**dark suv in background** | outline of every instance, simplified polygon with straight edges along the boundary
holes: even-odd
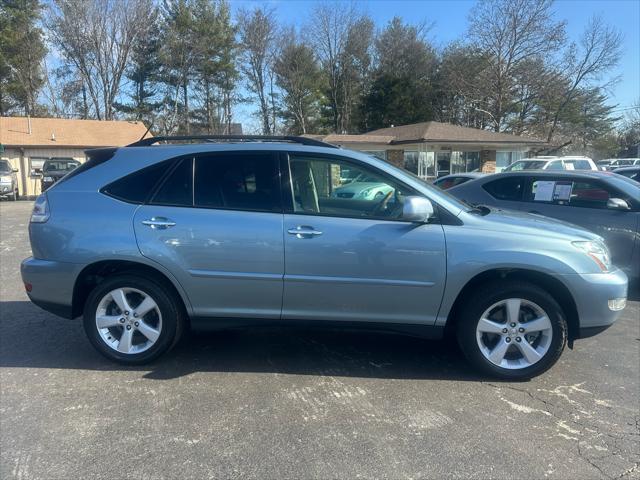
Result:
[[[43,173],[41,189],[44,192],[65,175],[79,166],[80,162],[72,158],[53,158],[45,161],[42,171]]]

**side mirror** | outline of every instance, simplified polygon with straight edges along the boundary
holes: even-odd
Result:
[[[13,169],[12,170],[13,173],[18,173],[18,169],[15,168]]]
[[[630,210],[630,207],[628,203],[624,200],[619,198],[610,198],[607,202],[607,208],[609,209],[624,210]]]
[[[426,223],[434,214],[433,204],[426,198],[418,196],[407,196],[404,200],[402,220],[418,223]]]

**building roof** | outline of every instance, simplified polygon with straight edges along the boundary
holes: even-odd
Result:
[[[363,143],[386,144],[392,143],[395,139],[395,137],[391,135],[376,135],[366,134],[358,135],[336,134],[330,134],[320,138],[322,141],[335,144],[348,143]]]
[[[451,124],[431,121],[419,123],[379,129],[366,133],[365,136],[390,136],[395,137],[391,143],[397,144],[402,143],[470,143],[493,144],[530,144],[535,145],[544,144],[546,141],[530,137],[499,133],[473,128],[459,126]]]
[[[130,121],[107,121],[49,118],[8,117],[0,117],[0,143],[6,147],[16,146],[25,147],[95,147],[122,146],[153,135],[149,133],[145,134],[147,128],[142,122]]]

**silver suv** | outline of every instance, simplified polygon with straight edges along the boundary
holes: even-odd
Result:
[[[13,168],[12,167],[8,160],[0,160],[0,196],[11,200],[16,201],[18,197],[18,183],[17,174],[18,170]]]
[[[185,328],[224,328],[253,324],[315,325],[385,329],[435,338],[454,334],[470,362],[485,373],[508,379],[528,378],[547,370],[557,361],[566,343],[601,332],[614,322],[627,301],[627,276],[610,263],[609,252],[599,236],[568,224],[523,213],[470,206],[385,161],[306,138],[292,137],[208,137],[198,144],[190,137],[157,137],[122,148],[88,151],[88,160],[37,198],[31,219],[30,234],[33,256],[22,263],[22,277],[30,299],[42,308],[68,318],[82,317],[89,340],[102,354],[120,363],[139,364],[156,358],[177,342]],[[354,172],[372,179],[383,195],[333,195]]]

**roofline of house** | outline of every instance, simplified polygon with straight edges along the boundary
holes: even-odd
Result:
[[[5,149],[10,148],[25,148],[29,149],[42,148],[66,148],[81,149],[104,148],[109,147],[118,148],[118,146],[103,144],[105,145],[88,145],[66,144],[44,144],[40,145],[28,144],[2,144]]]

